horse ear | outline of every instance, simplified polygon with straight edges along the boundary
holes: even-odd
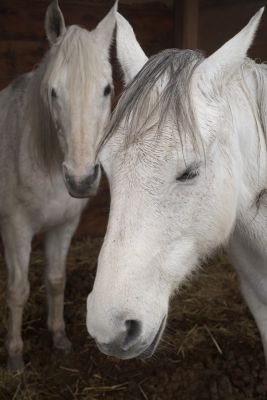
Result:
[[[58,0],[54,0],[49,6],[46,13],[45,24],[45,28],[47,37],[51,46],[52,45],[58,40],[59,36],[60,37],[64,34],[66,30],[64,18],[62,13],[59,7]]]
[[[117,24],[117,36],[116,40],[117,48],[117,55],[118,59],[123,71],[125,84],[128,84],[137,74],[142,68],[148,59],[138,42],[135,35],[133,29],[129,23],[122,15],[117,12],[116,14]]]
[[[109,12],[104,18],[103,20],[99,22],[99,23],[93,32],[99,44],[101,50],[104,50],[109,51],[113,36],[113,32],[115,28],[116,22],[116,13],[118,5],[118,0],[116,0],[114,5]]]
[[[248,49],[249,49],[252,43],[261,19],[264,10],[263,6],[251,19],[247,25],[236,35],[232,39],[227,42],[218,50],[202,62],[197,69],[199,73],[205,75],[205,79],[211,80],[215,80],[217,76],[223,73],[229,73],[233,72],[236,68],[240,66],[246,57]]]

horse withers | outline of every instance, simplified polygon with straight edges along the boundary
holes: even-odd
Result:
[[[7,298],[9,310],[9,318],[7,343],[8,357],[8,366],[12,369],[20,369],[23,365],[22,349],[23,345],[21,333],[23,308],[29,295],[28,269],[33,235],[41,231],[45,231],[46,279],[48,299],[48,327],[52,333],[54,346],[59,349],[68,351],[71,345],[65,333],[65,326],[63,312],[65,277],[65,262],[71,239],[87,200],[74,198],[90,197],[96,193],[101,174],[96,152],[110,114],[112,86],[112,71],[109,59],[109,50],[116,21],[115,14],[117,4],[94,30],[90,32],[77,26],[66,27],[58,2],[54,1],[48,8],[45,21],[46,34],[50,43],[50,49],[36,70],[20,77],[0,93],[0,229],[5,251],[5,257],[8,270],[8,285]]]
[[[102,352],[124,359],[135,357],[149,357],[155,350],[165,328],[170,298],[207,256],[220,246],[225,246],[239,276],[242,291],[259,328],[267,359],[267,214],[266,201],[267,175],[267,67],[256,63],[246,56],[257,29],[263,12],[262,8],[240,32],[206,60],[200,52],[188,50],[166,50],[147,60],[128,23],[122,16],[117,15],[117,39],[118,53],[128,85],[114,113],[107,136],[101,151],[100,159],[108,176],[111,192],[111,208],[107,232],[100,254],[94,287],[87,301],[87,328]]]

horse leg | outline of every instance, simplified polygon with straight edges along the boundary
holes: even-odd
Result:
[[[242,237],[235,235],[229,247],[229,252],[230,258],[236,268],[239,278],[242,293],[253,316],[258,327],[261,337],[265,355],[266,362],[267,364],[267,260],[264,254],[253,246],[253,244]]]
[[[67,337],[65,332],[64,311],[64,293],[66,277],[65,271],[66,265],[66,259],[72,237],[80,219],[78,218],[74,220],[56,227],[46,233],[46,257],[47,261],[46,266],[46,282],[48,301],[48,328],[52,334],[54,347],[60,350],[67,352],[71,350],[71,343]]]
[[[21,334],[23,313],[23,309],[29,295],[30,288],[28,278],[28,271],[31,248],[32,232],[27,228],[27,224],[24,222],[15,221],[2,227],[2,236],[5,252],[5,258],[7,266],[8,274],[7,305],[8,303],[9,312],[8,333],[6,343],[8,354],[8,368],[12,370],[18,370],[24,367],[22,352],[23,352],[23,342]],[[23,229],[19,229],[19,227],[23,227]]]

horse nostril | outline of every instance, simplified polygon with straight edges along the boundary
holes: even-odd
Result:
[[[99,170],[99,167],[100,169],[99,164],[96,164],[94,168],[94,174],[95,180],[98,176]]]
[[[141,322],[137,320],[127,320],[125,321],[126,333],[124,343],[124,347],[130,347],[136,340],[139,336],[141,332]]]
[[[91,185],[95,182],[98,177],[99,170],[99,166],[97,163],[94,168],[92,173],[87,177],[87,182],[90,186]]]
[[[63,174],[66,182],[69,184],[71,183],[72,179],[66,167],[64,165],[63,170]]]

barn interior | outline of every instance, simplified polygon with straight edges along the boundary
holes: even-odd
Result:
[[[263,352],[257,327],[240,294],[236,274],[222,251],[206,264],[182,289],[173,300],[167,328],[157,353],[149,360],[120,361],[100,354],[86,330],[85,321],[86,298],[93,285],[98,254],[105,234],[108,218],[110,197],[107,180],[103,177],[97,196],[90,201],[75,235],[68,259],[65,311],[68,333],[74,348],[71,354],[65,355],[53,351],[46,325],[46,296],[43,281],[44,257],[42,248],[43,238],[39,234],[34,240],[30,271],[31,293],[24,315],[23,331],[26,366],[22,372],[12,374],[6,371],[5,337],[7,329],[7,311],[5,296],[7,279],[2,246],[0,253],[0,398],[4,400],[63,400],[123,399],[128,400],[190,400],[265,400],[267,395],[267,382]],[[131,23],[138,39],[148,56],[170,47],[198,49],[209,55],[241,29],[258,9],[267,4],[260,0],[121,0],[119,10]],[[44,16],[49,0],[0,0],[0,90],[18,76],[35,68],[48,48],[44,27]],[[113,0],[59,0],[67,25],[76,24],[92,30],[113,5]],[[265,13],[249,55],[259,62],[267,61],[267,14]],[[115,82],[115,99],[122,90],[121,75],[114,48],[111,52]]]

